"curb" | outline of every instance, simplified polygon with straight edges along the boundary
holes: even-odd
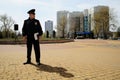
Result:
[[[68,40],[44,40],[40,41],[40,44],[50,44],[63,43],[74,42],[74,40],[72,39]],[[0,45],[9,45],[22,44],[26,44],[26,42],[20,41],[0,41]]]

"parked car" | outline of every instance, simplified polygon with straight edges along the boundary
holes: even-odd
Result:
[[[120,38],[119,38],[115,37],[117,38],[112,38],[112,40],[120,40]]]
[[[120,37],[118,37],[118,40],[120,40]]]

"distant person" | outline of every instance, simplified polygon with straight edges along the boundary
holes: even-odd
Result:
[[[24,24],[22,30],[23,40],[26,41],[27,49],[27,62],[24,63],[24,65],[27,64],[31,64],[31,58],[32,44],[34,45],[35,56],[36,58],[37,65],[41,65],[40,60],[40,50],[39,39],[42,35],[43,33],[40,22],[38,21],[40,20],[35,19],[35,9],[33,9],[27,12],[29,14],[29,18],[28,19],[24,21]]]

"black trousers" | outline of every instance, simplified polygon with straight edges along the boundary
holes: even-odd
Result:
[[[39,40],[33,40],[35,39],[29,40],[28,38],[27,43],[27,61],[30,62],[31,62],[31,57],[32,47],[33,44],[34,48],[36,60],[36,62],[40,62],[40,49]]]

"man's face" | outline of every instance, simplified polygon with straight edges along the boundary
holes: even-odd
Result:
[[[30,19],[34,19],[35,18],[35,14],[29,14]]]

